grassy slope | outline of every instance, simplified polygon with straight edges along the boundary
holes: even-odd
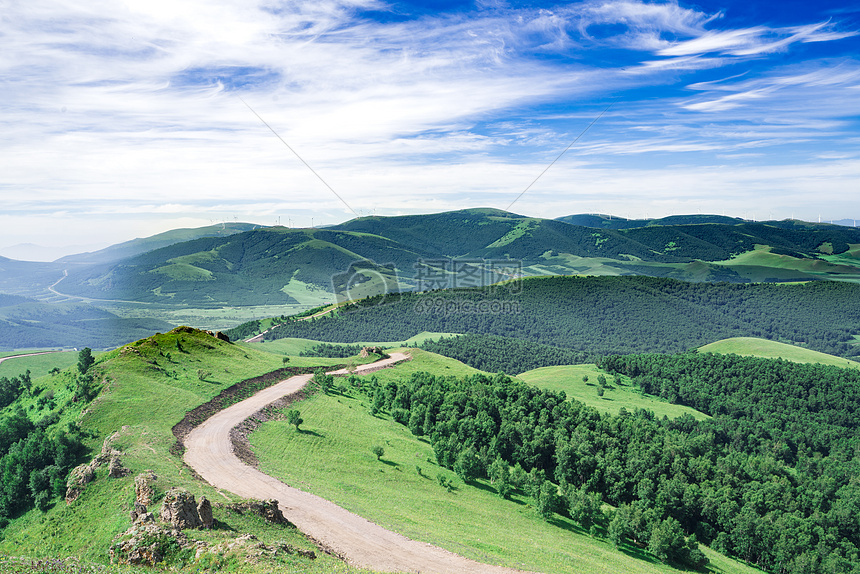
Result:
[[[305,351],[322,342],[316,340],[297,338],[286,338],[273,341],[264,342],[264,347],[266,351],[291,355],[297,355],[301,352]],[[409,346],[421,344],[427,340],[431,339],[435,340],[444,337],[449,337],[459,335],[451,333],[437,333],[423,332],[409,338],[404,341],[396,342],[368,342],[346,343],[336,343],[339,345],[354,345],[392,347],[405,343]]]
[[[305,423],[300,433],[283,421],[266,422],[251,438],[263,470],[295,486],[327,498],[358,514],[411,537],[432,543],[477,560],[546,572],[586,574],[601,572],[645,574],[674,571],[631,546],[618,551],[605,541],[592,539],[566,518],[557,515],[549,524],[541,520],[521,492],[514,495],[513,501],[500,500],[486,480],[466,486],[453,472],[437,466],[430,443],[412,436],[408,429],[385,417],[374,417],[368,414],[368,405],[359,397],[347,395],[316,395],[298,405]],[[418,351],[412,361],[374,374],[381,378],[408,376],[408,372],[421,370],[444,371],[457,376],[475,371],[453,360]],[[713,566],[722,572],[743,574],[758,572],[708,550]],[[457,489],[448,493],[436,480],[439,473],[453,482]],[[380,462],[369,449],[378,444],[386,450]]]
[[[769,340],[750,337],[736,337],[714,342],[699,348],[698,352],[710,352],[720,354],[732,354],[770,358],[781,358],[785,360],[801,363],[818,363],[843,367],[860,368],[860,363],[846,359],[792,345]]]
[[[282,356],[238,345],[229,345],[199,332],[195,334],[164,333],[101,356],[95,368],[107,382],[105,389],[80,418],[83,428],[94,433],[92,448],[100,450],[103,438],[118,430],[113,446],[123,452],[122,463],[133,472],[126,478],[108,479],[105,467],[98,470],[96,480],[89,485],[79,500],[69,506],[60,500],[46,513],[31,511],[16,519],[3,531],[0,541],[0,553],[45,557],[77,555],[86,560],[106,562],[107,549],[113,537],[130,526],[129,512],[134,496],[133,476],[146,469],[153,469],[158,476],[157,487],[161,493],[173,486],[184,487],[197,496],[205,495],[213,502],[233,500],[235,496],[214,489],[192,477],[180,458],[167,452],[174,440],[171,429],[188,410],[209,399],[236,382],[283,367]],[[234,539],[244,532],[252,532],[263,542],[271,543],[279,540],[300,548],[315,549],[296,529],[273,527],[257,519],[216,510],[216,516],[227,528],[208,532],[187,531],[189,537],[217,542]],[[317,573],[356,571],[347,568],[337,559],[322,554],[315,562],[304,558],[289,558],[289,564],[262,561],[258,567],[243,566],[239,572],[270,572],[290,566],[291,571]],[[46,383],[56,378],[58,388],[69,375],[64,373],[56,377],[45,377]],[[200,368],[209,373],[203,381],[197,376]],[[158,511],[158,502],[149,509]]]
[[[57,352],[53,353],[26,357],[11,358],[0,363],[0,377],[15,377],[21,375],[27,370],[31,370],[31,378],[34,379],[47,375],[50,370],[54,368],[64,369],[77,363],[77,353],[73,352]],[[17,353],[6,353],[1,356],[9,356],[19,354]]]
[[[613,377],[602,371],[592,364],[577,365],[543,367],[520,374],[517,378],[542,389],[565,392],[568,398],[577,400],[597,409],[615,415],[622,407],[631,412],[638,408],[652,411],[659,417],[665,416],[672,418],[688,413],[698,420],[710,417],[694,409],[685,406],[672,404],[650,395],[644,395],[630,385],[630,380],[623,376],[624,386],[615,386]],[[597,377],[602,374],[607,378],[607,386],[603,398],[597,395]],[[583,376],[588,376],[588,382],[583,382]]]

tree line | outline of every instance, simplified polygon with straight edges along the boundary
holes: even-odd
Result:
[[[751,336],[805,345],[811,349],[843,356],[855,356],[860,350],[852,337],[860,333],[860,285],[840,282],[818,282],[796,285],[688,283],[671,279],[644,277],[554,277],[535,278],[482,289],[395,294],[366,299],[334,316],[284,323],[266,334],[267,340],[295,337],[331,342],[374,340],[402,341],[422,331],[486,335],[512,338],[575,351],[591,356],[654,352],[677,353],[728,337]],[[515,303],[518,312],[498,313],[447,312],[446,303],[466,301],[476,306],[479,302],[496,301]],[[467,339],[446,343],[448,349],[471,346],[474,342]],[[246,332],[241,326],[235,332]]]
[[[537,511],[548,518],[555,511],[569,516],[589,532],[604,530],[615,544],[631,543],[648,549],[659,559],[701,569],[706,561],[698,548],[698,541],[774,573],[860,573],[860,461],[855,410],[858,381],[836,367],[814,369],[772,360],[709,356],[692,368],[686,355],[657,361],[636,357],[612,357],[603,366],[639,378],[632,365],[652,364],[663,380],[687,380],[693,386],[720,378],[708,369],[732,370],[738,373],[731,409],[711,408],[712,418],[699,421],[688,415],[670,421],[643,410],[606,415],[555,392],[536,389],[505,375],[475,375],[460,379],[417,372],[407,379],[382,383],[372,379],[349,379],[370,398],[371,411],[386,411],[415,435],[429,437],[439,464],[457,472],[465,481],[488,477],[500,496],[509,496],[513,488],[529,494]],[[786,421],[782,402],[762,400],[755,383],[769,371],[780,372],[783,379],[799,381],[812,376],[806,387],[839,392],[855,387],[848,398],[822,413],[818,393],[793,396],[793,411]],[[706,384],[701,401],[716,401],[719,387]],[[599,511],[605,501],[616,508],[609,514]],[[839,429],[843,438],[835,440],[833,429]]]

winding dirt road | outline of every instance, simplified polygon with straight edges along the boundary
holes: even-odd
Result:
[[[243,497],[262,499],[277,499],[283,514],[303,532],[313,538],[324,548],[340,556],[352,565],[387,572],[451,574],[513,574],[521,571],[478,563],[429,544],[411,540],[356,515],[324,499],[291,487],[241,462],[233,453],[229,434],[231,429],[261,409],[283,396],[298,391],[308,383],[312,374],[294,376],[266,389],[243,401],[215,414],[193,430],[185,440],[185,462],[214,487],[228,490]],[[392,353],[389,359],[358,367],[359,373],[374,370],[408,358],[403,353]]]

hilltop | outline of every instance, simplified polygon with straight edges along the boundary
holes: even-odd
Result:
[[[169,232],[50,263],[31,263],[0,259],[0,292],[34,298],[44,305],[84,303],[99,310],[112,327],[107,337],[85,339],[86,324],[66,322],[57,317],[70,311],[45,307],[36,314],[11,308],[7,314],[9,339],[0,341],[0,347],[77,346],[88,344],[107,348],[142,336],[138,327],[165,330],[156,320],[172,325],[191,323],[222,329],[265,316],[284,316],[329,303],[392,292],[484,286],[521,277],[556,275],[642,276],[665,277],[691,282],[776,283],[830,280],[860,282],[860,229],[792,221],[755,223],[721,216],[674,216],[656,220],[631,221],[592,216],[570,216],[557,220],[528,217],[495,209],[482,208],[423,215],[355,218],[342,224],[319,229],[257,228],[242,223]]]

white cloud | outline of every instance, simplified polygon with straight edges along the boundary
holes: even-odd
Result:
[[[20,243],[22,235],[79,235],[87,240],[127,232],[158,222],[197,221],[239,216],[263,222],[291,210],[308,219],[315,208],[345,219],[349,213],[235,96],[240,94],[355,209],[430,211],[488,203],[517,195],[618,92],[623,100],[546,177],[549,184],[556,172],[577,178],[575,170],[628,169],[618,158],[737,152],[745,146],[772,146],[781,141],[843,136],[847,124],[841,119],[860,82],[860,66],[851,60],[800,66],[716,82],[692,82],[695,97],[638,97],[636,89],[683,85],[678,78],[787,49],[798,43],[831,41],[851,37],[834,22],[780,29],[761,25],[734,30],[722,13],[685,8],[673,2],[591,1],[538,11],[485,1],[483,9],[379,23],[361,15],[363,10],[396,10],[376,0],[275,1],[271,0],[89,1],[35,0],[4,5],[3,35],[0,39],[0,131],[0,190],[6,219],[0,227],[0,245]],[[630,137],[631,124],[657,130],[657,137]],[[816,111],[797,102],[811,96],[823,104]],[[626,57],[602,62],[618,50]]]

